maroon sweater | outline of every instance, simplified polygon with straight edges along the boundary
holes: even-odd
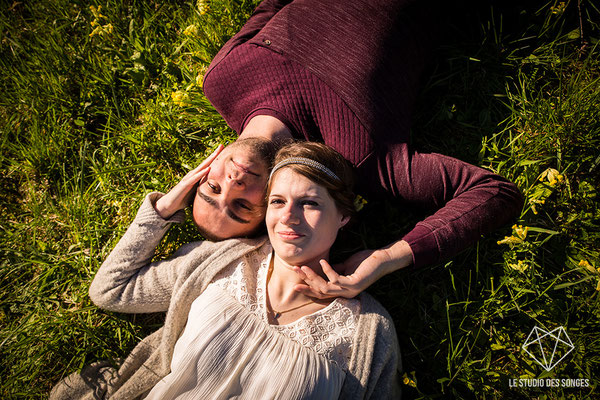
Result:
[[[336,149],[356,166],[359,186],[373,195],[389,194],[404,203],[437,210],[402,238],[412,247],[415,265],[424,265],[451,256],[479,238],[481,234],[509,221],[521,210],[522,198],[515,185],[490,172],[444,155],[416,153],[407,143],[412,109],[429,39],[419,23],[424,17],[424,7],[411,1],[385,0],[374,1],[310,0],[281,1],[264,0],[238,34],[228,41],[214,59],[205,77],[204,86],[205,94],[234,130],[239,133],[252,116],[260,114],[272,115],[283,121],[297,138],[322,141]]]

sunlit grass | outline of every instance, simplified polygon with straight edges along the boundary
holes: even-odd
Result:
[[[235,137],[201,93],[202,76],[219,47],[244,23],[256,1],[165,2],[71,2],[63,0],[43,0],[39,2],[18,2],[0,7],[0,125],[2,152],[0,158],[0,376],[0,398],[43,398],[60,378],[97,359],[121,359],[141,338],[161,325],[161,316],[132,316],[99,311],[88,298],[87,290],[95,272],[130,222],[146,192],[167,189],[218,145]],[[521,9],[480,6],[464,19],[441,45],[415,114],[414,142],[420,149],[447,153],[492,170],[518,183],[527,200],[518,221],[487,237],[449,262],[420,270],[406,269],[371,288],[394,316],[403,352],[406,397],[509,398],[550,398],[595,396],[600,362],[600,255],[600,218],[598,188],[600,177],[600,61],[598,45],[600,13],[591,2],[583,1],[579,10],[576,2],[540,4]],[[419,216],[369,198],[360,222],[347,233],[348,243],[337,247],[341,257],[357,248],[381,246],[406,231]],[[564,326],[576,349],[548,374],[519,348],[535,324],[547,328]],[[526,377],[588,378],[592,387],[584,389],[547,389],[509,388],[508,379]],[[199,238],[191,223],[171,229],[158,254],[167,255],[181,244]]]

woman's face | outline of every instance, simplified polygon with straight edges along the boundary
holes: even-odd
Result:
[[[277,256],[288,264],[296,266],[308,265],[328,257],[330,249],[335,240],[338,231],[350,219],[339,212],[327,189],[288,168],[284,167],[274,176],[267,203],[266,224],[270,241]]]

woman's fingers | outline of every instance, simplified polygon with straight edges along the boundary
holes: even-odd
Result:
[[[210,171],[210,167],[212,163],[221,152],[225,148],[220,144],[202,163],[192,170],[182,179],[181,184],[187,187],[187,189],[191,189],[191,185],[195,185],[201,181],[207,176]]]
[[[210,166],[210,165],[218,156],[224,148],[223,144],[219,144],[215,150],[204,160],[202,162],[198,167],[193,170],[195,171],[199,171]]]
[[[196,171],[192,174],[186,176],[187,180],[187,182],[186,186],[195,186],[196,184],[200,184],[204,183],[211,169],[210,166],[203,169]]]
[[[182,178],[180,182],[176,185],[155,204],[155,208],[161,217],[165,218],[169,217],[179,210],[183,209],[190,204],[198,184],[202,183],[207,177],[210,171],[210,166],[215,159],[220,154],[224,147],[220,144],[199,166],[190,171]]]

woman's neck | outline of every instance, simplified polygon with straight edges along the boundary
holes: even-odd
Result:
[[[297,302],[308,301],[313,299],[295,290],[294,287],[298,284],[304,284],[304,282],[293,269],[293,266],[287,263],[275,254],[273,254],[273,268],[269,280],[268,288],[270,300],[278,304],[291,304]],[[303,265],[307,266],[319,275],[327,279],[323,272],[318,260]]]

